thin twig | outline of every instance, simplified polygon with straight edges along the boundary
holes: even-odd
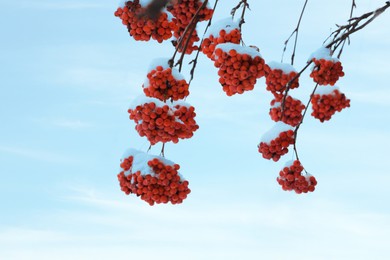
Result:
[[[284,47],[282,55],[282,59],[281,61],[283,62],[284,55],[287,48],[287,45],[292,36],[295,34],[295,39],[294,43],[293,52],[291,58],[291,65],[293,65],[296,51],[298,37],[301,20],[302,20],[304,12],[305,12],[306,6],[308,2],[308,0],[306,0],[303,6],[298,22],[296,27],[294,30],[285,42],[284,45]]]
[[[184,57],[186,55],[186,51],[189,45],[191,38],[192,35],[196,28],[197,23],[199,20],[199,18],[198,15],[194,21],[194,23],[190,24],[190,29],[186,39],[185,44],[182,50],[181,56],[180,57],[176,63],[175,66],[179,65],[179,71],[180,73],[182,68]],[[204,1],[206,2],[208,0]]]
[[[333,40],[324,47],[331,49],[332,53],[341,45],[344,40],[354,33],[362,29],[390,7],[390,1],[386,1],[385,5],[373,11],[364,14],[359,17],[352,18],[348,20],[348,24],[342,26],[338,26],[337,30],[331,33],[331,35],[328,39],[333,35]],[[311,59],[300,72],[285,85],[285,90],[284,95],[281,106],[282,108],[282,115],[285,107],[285,101],[291,85],[313,62]],[[366,20],[363,24],[359,25],[360,22],[364,21]]]
[[[333,40],[325,46],[327,47],[325,48],[332,48],[333,54],[337,49],[342,43],[342,42],[352,34],[362,29],[370,23],[386,10],[386,9],[390,7],[390,1],[387,1],[384,6],[381,7],[373,11],[364,14],[359,17],[352,18],[348,20],[348,24],[342,26],[338,26],[338,29],[334,31],[331,35],[332,36],[333,34]],[[359,25],[362,21],[366,21],[363,24]]]
[[[299,78],[300,76],[313,62],[311,59],[310,61],[308,61],[306,65],[298,72],[296,76],[291,79],[285,86],[286,90],[285,88],[284,94],[281,105],[281,113],[283,114],[285,107],[285,101],[287,97],[289,91],[293,82]]]
[[[162,146],[161,153],[160,151],[160,156],[165,157],[164,151],[165,153],[164,149],[165,151],[165,143],[163,143]]]
[[[181,36],[178,40],[175,51],[172,57],[169,61],[170,68],[171,67],[176,66],[179,64],[179,71],[181,71],[182,65],[182,64],[187,47],[188,49],[188,44],[191,37],[194,31],[199,20],[199,14],[202,9],[206,7],[208,0],[205,0],[200,7],[199,7],[187,26]],[[179,50],[183,45],[184,40],[186,35],[188,35],[188,37],[185,42],[185,44],[182,50],[182,54],[178,61],[175,65],[174,63],[175,57]]]
[[[297,160],[299,160],[299,159],[296,142],[297,140],[297,136],[299,128],[302,124],[308,109],[312,99],[319,84],[317,83],[314,88],[307,103],[303,113],[302,118],[298,125],[296,127],[294,131],[294,142],[293,147],[295,155]],[[307,172],[304,168],[304,170],[306,173],[307,175]]]
[[[242,0],[233,8],[232,8],[231,12],[232,18],[234,18],[236,11],[242,6],[243,9],[242,10],[241,17],[239,23],[239,28],[241,32],[242,24],[246,23],[245,22],[245,15],[246,9],[249,9],[250,11],[249,3],[248,5],[247,0]]]
[[[339,52],[337,56],[338,60],[340,58],[344,48],[346,42],[348,41],[348,46],[350,43],[350,38],[348,37],[347,36],[346,40],[344,40],[341,47]],[[353,14],[354,9],[358,6],[356,6],[355,0],[352,0],[352,3],[350,12],[349,23],[351,23],[351,21]]]
[[[192,64],[194,64],[193,65],[190,71],[190,76],[191,76],[188,84],[190,85],[194,77],[195,70],[197,65],[197,61],[200,53],[201,51],[201,47],[203,43],[206,33],[209,27],[211,26],[212,20],[213,17],[212,16],[208,23],[203,34],[202,39],[199,45],[200,46],[198,50],[197,51],[195,58],[191,61],[190,60],[189,65]],[[219,0],[216,0],[213,8],[213,12],[215,12],[217,5]]]

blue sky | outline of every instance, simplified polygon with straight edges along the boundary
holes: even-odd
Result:
[[[166,157],[181,165],[181,173],[189,180],[192,192],[182,206],[160,205],[152,207],[133,196],[126,196],[120,190],[117,178],[120,156],[129,146],[146,151],[149,143],[137,135],[127,113],[127,106],[139,94],[150,61],[154,58],[172,56],[173,50],[170,44],[141,43],[131,40],[125,28],[113,14],[117,6],[117,1],[64,1],[60,0],[12,1],[0,0],[0,120],[0,206],[0,259],[112,259],[140,257],[152,259],[239,259],[387,259],[390,255],[390,211],[387,201],[390,197],[388,155],[390,144],[388,62],[390,58],[390,10],[351,38],[352,44],[346,47],[342,59],[345,75],[337,84],[351,100],[351,107],[322,124],[308,116],[300,130],[298,146],[302,163],[319,181],[316,192],[301,196],[281,190],[275,179],[284,162],[292,158],[290,154],[276,164],[262,159],[256,148],[262,134],[272,126],[267,112],[271,95],[265,91],[264,79],[259,80],[254,91],[238,96],[226,97],[219,85],[215,69],[210,61],[201,56],[188,100],[196,109],[199,129],[192,138],[166,147]],[[248,12],[243,32],[245,43],[258,46],[266,61],[280,60],[284,41],[294,29],[303,1],[250,1],[252,11]],[[350,1],[310,1],[301,28],[296,63],[300,69],[310,54],[317,49],[335,27],[335,23],[344,24],[349,14]],[[306,101],[313,84],[305,73],[296,95]],[[384,1],[358,1],[356,13],[360,14],[383,5]],[[223,1],[215,16],[226,18],[237,1]],[[151,152],[159,153],[158,147]]]

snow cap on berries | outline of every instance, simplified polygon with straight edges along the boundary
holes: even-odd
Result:
[[[271,61],[266,64],[271,70],[275,70],[276,69],[281,70],[284,74],[288,74],[292,72],[297,72],[296,70],[291,64],[278,62],[274,61]]]
[[[294,130],[294,127],[291,126],[280,121],[278,122],[276,122],[272,128],[263,134],[260,140],[260,144],[262,142],[269,144],[270,144],[272,140],[276,139],[279,135],[280,133],[285,132],[290,130]]]
[[[227,53],[231,50],[235,50],[237,53],[242,54],[247,54],[251,56],[253,58],[258,57],[262,58],[261,54],[255,49],[251,47],[245,46],[241,46],[240,44],[230,43],[220,43],[222,44],[218,44],[215,49],[220,49],[225,52]]]
[[[332,57],[330,48],[326,48],[325,46],[322,46],[310,55],[308,60],[310,61],[314,59],[318,60],[325,59],[323,60],[328,60],[334,62],[338,62],[339,60],[339,59]]]
[[[236,21],[235,21],[230,17],[226,18],[225,18],[212,23],[205,35],[204,37],[207,38],[211,35],[215,37],[218,37],[221,30],[225,30],[226,33],[228,33],[235,29],[238,29],[239,27],[239,23]]]
[[[152,155],[139,150],[132,148],[128,148],[124,153],[121,158],[121,162],[130,157],[133,157],[133,161],[132,166],[129,170],[125,172],[125,176],[132,173],[139,172],[142,174],[140,175],[146,175],[150,174],[150,175],[154,176],[154,173],[152,169],[148,164],[148,162],[156,158],[162,162],[166,165],[174,166],[176,164],[175,163],[162,157],[163,156]]]

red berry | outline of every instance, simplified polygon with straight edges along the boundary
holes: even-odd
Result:
[[[172,141],[172,142],[177,143],[181,139],[191,138],[193,134],[199,127],[195,120],[196,113],[195,112],[195,108],[184,102],[167,104],[153,98],[143,98],[145,99],[136,100],[128,111],[130,115],[130,119],[137,123],[135,128],[142,138],[144,135],[152,145],[160,142],[164,143]]]
[[[311,102],[313,111],[311,115],[316,118],[323,122],[330,119],[335,113],[340,111],[345,108],[350,107],[350,100],[346,98],[344,94],[339,91],[337,87],[327,86],[318,86],[316,91],[312,98]]]
[[[276,122],[281,121],[285,123],[294,127],[298,125],[302,120],[303,114],[302,116],[302,112],[305,108],[305,107],[300,100],[292,98],[291,96],[287,96],[284,101],[284,108],[282,113],[282,107],[283,97],[281,100],[275,99],[271,101],[271,108],[269,113],[271,117],[271,119],[275,121]]]
[[[294,132],[292,129],[292,127],[282,122],[278,122],[272,129],[267,132],[262,136],[260,144],[258,146],[258,151],[262,154],[263,158],[267,159],[271,159],[277,162],[284,154],[288,153],[288,145],[294,144],[295,140],[294,136]]]
[[[215,59],[214,54],[215,48],[218,44],[225,43],[232,43],[239,44],[241,40],[241,32],[239,28],[239,23],[235,22],[230,18],[228,18],[219,21],[211,25],[208,31],[209,33],[205,35],[201,47],[202,52],[209,58],[214,61]]]
[[[135,40],[140,41],[149,41],[151,38],[158,41],[159,43],[172,37],[172,31],[176,29],[176,26],[174,22],[168,19],[168,16],[166,12],[162,11],[156,19],[152,20],[146,17],[142,16],[142,14],[145,10],[146,6],[141,6],[140,1],[138,0],[134,0],[132,1],[127,1],[124,7],[119,7],[115,13],[115,15],[121,19],[123,24],[127,26],[129,33]]]
[[[118,179],[120,184],[121,190],[127,194],[134,194],[151,205],[170,202],[173,204],[178,204],[183,202],[191,191],[188,187],[188,182],[182,178],[178,171],[179,165],[167,160],[162,157],[149,155],[140,151],[133,149],[129,149],[122,160],[121,166],[122,170],[118,175]],[[170,175],[170,178],[163,181],[160,177]],[[126,166],[124,167],[124,162],[126,162]]]
[[[288,64],[275,62],[271,62],[265,65],[266,86],[268,87],[266,89],[272,93],[277,99],[281,99],[283,96],[283,94],[287,87],[287,84],[290,83],[290,89],[298,88],[299,86],[298,78],[298,74],[292,66]]]
[[[253,48],[240,46],[239,44],[227,43],[219,44],[215,47],[215,60],[214,65],[219,69],[218,74],[220,76],[219,81],[227,95],[231,96],[235,94],[241,94],[245,91],[253,90],[255,84],[258,78],[264,77],[264,61],[261,56],[260,53]]]
[[[143,89],[146,96],[156,98],[162,101],[166,101],[168,100],[175,101],[186,98],[189,94],[189,85],[184,78],[176,68],[169,68],[168,61],[164,60],[160,64],[148,72],[146,81],[143,86]]]
[[[302,173],[303,169],[304,169],[299,160],[295,160],[287,163],[285,167],[279,172],[279,176],[277,178],[277,182],[281,185],[283,190],[288,191],[294,190],[298,194],[310,192],[314,192],[317,182],[314,176],[310,175],[303,176]]]

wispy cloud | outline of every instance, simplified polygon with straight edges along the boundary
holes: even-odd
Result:
[[[3,153],[10,154],[23,157],[41,161],[57,163],[69,163],[74,162],[77,160],[76,159],[69,156],[56,153],[57,152],[43,150],[39,149],[35,149],[22,147],[10,146],[0,146],[0,153]]]
[[[388,224],[389,214],[377,212],[368,212],[361,208],[352,210],[340,202],[317,199],[310,202],[306,201],[286,203],[286,200],[259,201],[253,198],[243,203],[223,203],[213,205],[205,200],[201,203],[194,201],[179,206],[161,205],[152,208],[135,198],[103,193],[91,187],[73,186],[70,194],[64,197],[67,202],[84,207],[75,207],[70,211],[51,212],[39,217],[51,231],[35,228],[33,218],[27,228],[10,228],[0,233],[0,240],[8,249],[0,253],[14,256],[18,254],[17,248],[27,247],[32,259],[46,259],[39,253],[43,250],[51,255],[59,255],[65,259],[71,255],[70,249],[80,248],[81,254],[73,255],[72,259],[82,259],[89,252],[99,252],[96,259],[113,258],[131,252],[132,257],[141,256],[145,259],[153,259],[157,256],[161,259],[178,258],[180,254],[185,254],[187,259],[241,259],[252,259],[254,255],[271,259],[313,259],[313,255],[318,259],[366,259],[370,255],[377,259],[389,254],[387,241],[390,228]],[[66,230],[62,225],[74,227]],[[279,250],[282,244],[283,250]]]
[[[92,126],[90,123],[84,122],[80,120],[79,120],[60,119],[53,121],[53,124],[57,126],[66,128],[77,129],[88,128]]]
[[[72,68],[66,69],[56,78],[60,83],[76,87],[80,87],[98,90],[108,90],[117,92],[121,92],[122,96],[124,93],[129,94],[139,94],[143,91],[138,89],[143,85],[144,75],[140,75],[135,72],[129,72],[124,70],[106,69],[90,67],[76,67]],[[140,91],[134,91],[135,89]]]
[[[389,98],[388,98],[390,94],[390,90],[386,89],[382,90],[359,91],[348,91],[348,98],[349,98],[353,101],[351,102],[357,101],[361,103],[366,103],[378,105],[383,106],[390,106]]]
[[[57,127],[69,129],[76,130],[84,129],[93,127],[93,124],[79,119],[56,118],[55,118],[33,118],[32,121],[40,124]]]
[[[40,0],[42,1],[19,1],[17,4],[23,8],[44,9],[55,10],[65,10],[86,9],[97,9],[110,7],[114,6],[111,3],[111,5],[107,3],[101,2],[100,3],[95,1],[44,1]]]

